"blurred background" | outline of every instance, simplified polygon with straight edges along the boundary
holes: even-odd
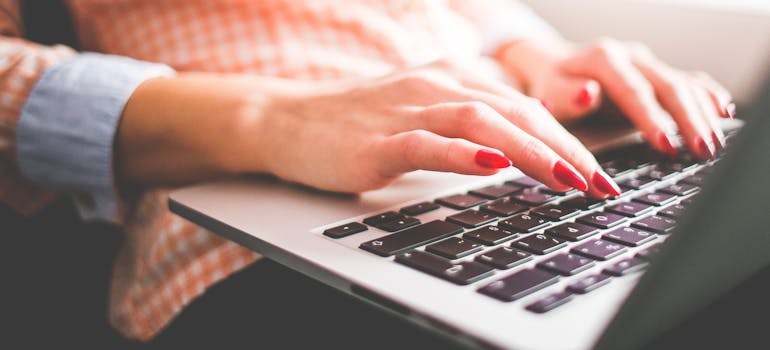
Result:
[[[708,72],[732,92],[737,106],[748,105],[754,100],[756,91],[770,74],[770,0],[529,0],[523,0],[567,38],[580,42],[588,42],[597,37],[608,36],[620,39],[644,42],[663,60],[677,67]]]

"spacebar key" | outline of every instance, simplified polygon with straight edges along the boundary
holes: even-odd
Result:
[[[463,231],[462,227],[454,224],[439,220],[436,220],[392,234],[373,240],[362,243],[360,248],[371,252],[381,256],[390,256],[422,245],[427,244],[445,237],[459,233]]]

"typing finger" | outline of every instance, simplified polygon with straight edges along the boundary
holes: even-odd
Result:
[[[385,138],[380,141],[377,148],[382,160],[379,164],[383,176],[391,177],[419,169],[437,171],[452,172],[471,175],[492,175],[502,168],[506,168],[512,164],[500,151],[468,141],[464,139],[444,137],[428,131],[419,129],[402,132]]]
[[[642,133],[647,140],[659,151],[670,154],[677,153],[671,136],[674,132],[669,115],[661,106],[656,98],[655,91],[649,80],[632,64],[626,48],[622,44],[609,40],[605,40],[577,54],[563,63],[562,68],[567,72],[578,75],[588,76],[597,80],[602,86],[605,92],[632,121]]]
[[[656,59],[648,57],[635,61],[642,73],[646,76],[654,87],[659,99],[663,105],[670,113],[676,121],[685,143],[693,154],[702,159],[712,159],[716,151],[712,137],[713,130],[704,111],[694,93],[691,84],[684,75],[670,68]],[[713,109],[705,109],[709,111]]]
[[[574,187],[585,192],[588,188],[587,183],[582,175],[576,171],[574,166],[558,154],[540,139],[531,135],[512,123],[491,107],[485,103],[477,101],[455,102],[436,104],[425,109],[416,116],[416,126],[446,137],[461,138],[502,151],[513,163],[518,168],[528,175],[556,190],[566,190]]]

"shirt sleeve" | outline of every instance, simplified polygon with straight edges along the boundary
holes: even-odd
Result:
[[[451,6],[458,12],[477,26],[482,38],[482,53],[491,56],[503,45],[513,40],[517,39],[538,37],[561,38],[559,32],[527,6],[517,1],[511,0],[451,0]]]
[[[113,170],[113,147],[115,134],[125,105],[134,90],[148,78],[173,75],[174,71],[166,65],[144,62],[125,57],[92,53],[81,53],[47,68],[32,89],[21,112],[16,131],[17,157],[19,167],[23,176],[35,183],[58,193],[73,194],[77,208],[83,218],[119,222],[122,213]]]

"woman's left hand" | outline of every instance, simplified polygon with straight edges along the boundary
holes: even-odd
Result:
[[[560,40],[525,40],[511,43],[498,51],[497,57],[507,72],[522,85],[525,93],[542,101],[560,121],[569,121],[589,114],[599,108],[604,98],[609,98],[627,115],[653,147],[664,153],[676,154],[673,138],[676,131],[671,129],[671,117],[676,123],[684,143],[695,156],[702,159],[711,159],[724,144],[724,135],[717,122],[718,118],[733,118],[735,110],[731,95],[720,84],[703,72],[686,72],[673,68],[660,60],[643,44],[623,42],[610,39],[603,39],[582,48]]]

